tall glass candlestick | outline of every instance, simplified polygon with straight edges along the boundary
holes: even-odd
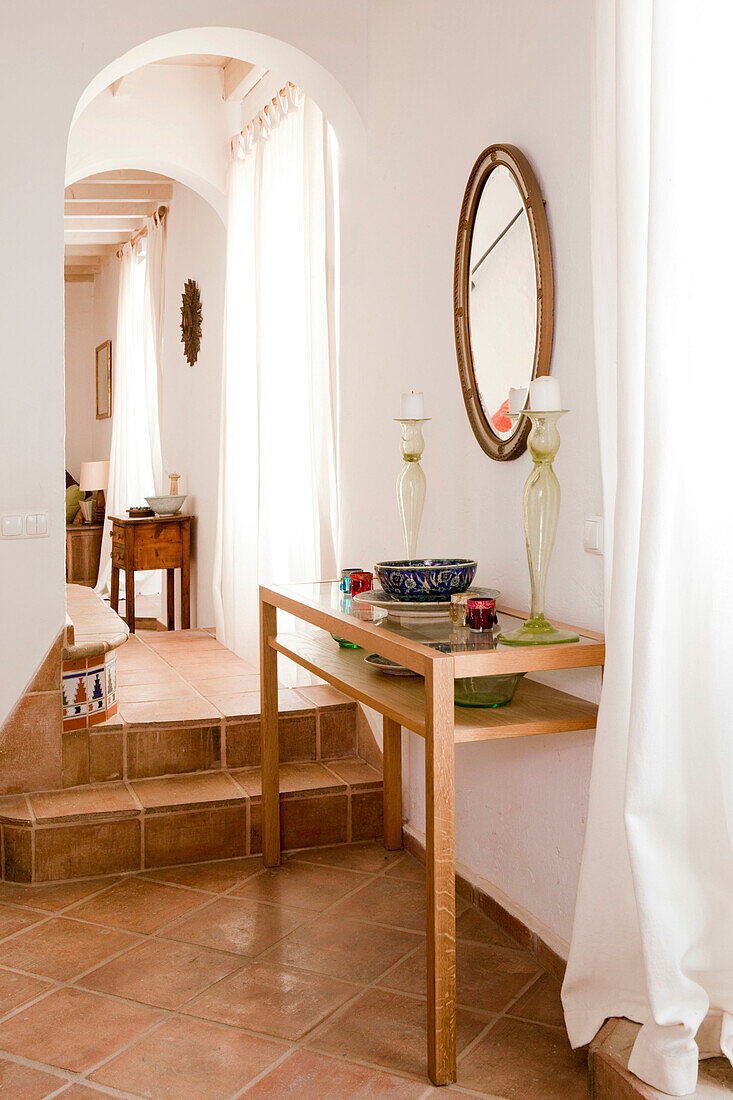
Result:
[[[557,421],[567,410],[549,411],[536,411],[526,410],[524,414],[530,417],[533,426],[526,442],[534,464],[525,484],[523,496],[524,527],[531,586],[531,605],[530,618],[518,629],[499,635],[498,642],[516,646],[578,642],[578,634],[553,627],[545,618],[544,611],[547,574],[555,540],[561,499],[560,485],[552,465],[560,445]],[[511,420],[518,420],[518,415],[512,415]]]
[[[415,560],[417,556],[417,540],[423,512],[426,490],[426,477],[420,465],[420,459],[424,450],[425,443],[422,433],[422,427],[430,418],[422,419],[399,419],[395,422],[402,424],[401,450],[404,461],[404,465],[398,477],[396,489],[407,559]]]

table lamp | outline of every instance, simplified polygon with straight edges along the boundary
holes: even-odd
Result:
[[[109,462],[102,460],[94,460],[81,463],[79,487],[82,491],[96,494],[88,501],[81,502],[82,511],[86,522],[103,522],[105,514],[105,490],[107,489],[109,472]],[[92,506],[84,509],[84,504]]]

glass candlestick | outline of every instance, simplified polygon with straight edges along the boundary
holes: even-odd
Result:
[[[425,443],[422,433],[422,427],[430,418],[422,419],[399,419],[395,422],[402,424],[401,450],[404,461],[404,466],[397,480],[396,489],[407,559],[415,560],[417,556],[417,540],[423,512],[426,490],[426,477],[420,465],[420,459],[424,450]]]
[[[525,484],[523,496],[524,527],[531,586],[531,603],[530,618],[518,629],[499,635],[498,641],[504,644],[519,646],[579,642],[578,634],[551,626],[544,614],[546,579],[555,539],[559,514],[561,494],[559,483],[552,464],[561,443],[556,421],[568,410],[548,411],[526,411],[521,414],[512,414],[510,418],[515,422],[522,415],[527,415],[533,424],[527,443],[534,464]]]

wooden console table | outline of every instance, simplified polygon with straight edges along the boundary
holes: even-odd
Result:
[[[181,629],[190,629],[190,543],[191,515],[177,513],[171,516],[158,516],[132,519],[128,518],[112,517],[112,533],[111,606],[114,611],[118,611],[119,595],[119,573],[121,568],[125,573],[126,622],[131,633],[135,633],[135,605],[134,574],[136,570],[150,570],[165,569],[167,574],[167,628],[172,631],[175,627],[174,606],[174,571],[179,567],[181,571]]]
[[[455,852],[454,837],[455,744],[596,728],[597,705],[526,678],[520,683],[512,704],[494,709],[454,708],[454,680],[462,677],[598,666],[603,666],[605,651],[603,636],[574,628],[580,635],[579,643],[543,646],[487,648],[487,637],[463,631],[458,635],[450,621],[407,627],[386,619],[375,625],[344,613],[337,582],[260,588],[260,647],[263,827],[263,861],[267,867],[280,864],[278,704],[277,653],[282,654],[383,716],[384,845],[389,850],[402,848],[401,727],[410,729],[425,739],[426,801],[427,1010],[427,1061],[430,1080],[437,1086],[456,1080]],[[420,674],[413,678],[387,677],[365,664],[364,656],[373,651]],[[277,634],[278,608],[317,628],[307,635]],[[501,630],[520,625],[526,615],[499,607]],[[341,648],[330,638],[330,631],[364,648],[360,650]]]

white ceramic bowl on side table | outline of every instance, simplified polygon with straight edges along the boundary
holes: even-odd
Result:
[[[145,497],[146,501],[156,514],[164,516],[178,513],[186,499],[186,495],[178,495],[174,496],[166,495],[167,496],[149,497]]]

